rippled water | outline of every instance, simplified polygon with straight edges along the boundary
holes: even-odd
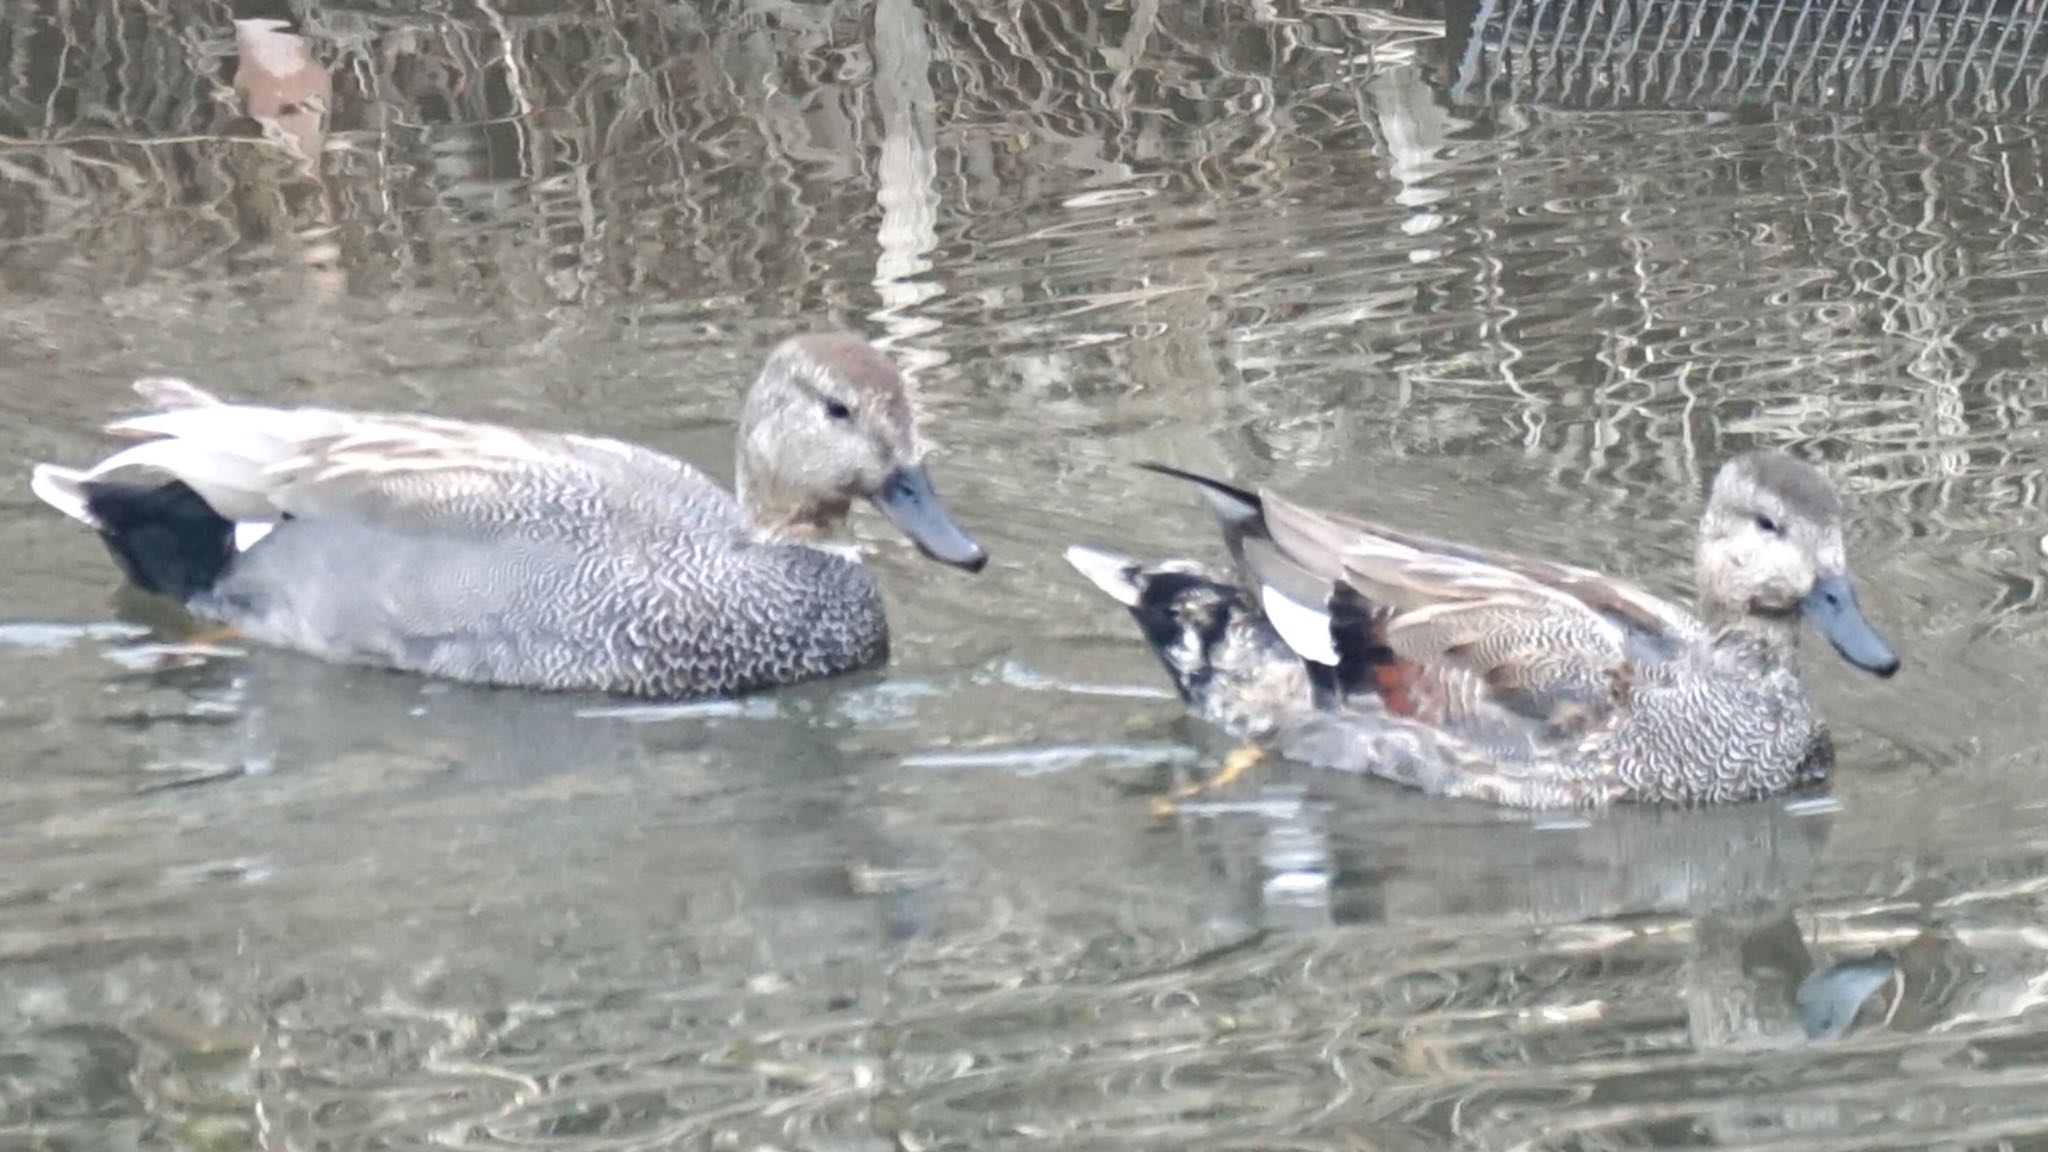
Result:
[[[232,24],[227,4],[19,0],[0,27],[0,451],[17,477],[0,512],[0,1146],[31,1148],[1499,1148],[2031,1148],[2048,1146],[2048,959],[2041,480],[2048,243],[2041,122],[1979,101],[1650,98],[1627,110],[1458,82],[1472,5],[911,3],[481,4],[426,16],[369,0],[301,9],[303,36]],[[240,397],[394,406],[627,435],[725,467],[738,391],[777,338],[827,323],[862,328],[917,373],[946,498],[997,557],[978,579],[923,564],[882,525],[863,519],[889,594],[898,657],[885,672],[731,704],[671,709],[450,687],[266,652],[183,648],[122,602],[97,543],[30,500],[28,461],[89,459],[134,375],[173,370]],[[1696,491],[1719,458],[1760,443],[1828,459],[1853,503],[1852,559],[1908,670],[1878,684],[1817,653],[1810,666],[1843,748],[1829,801],[1563,819],[1506,814],[1278,766],[1170,820],[1153,803],[1228,748],[1183,717],[1127,623],[1058,560],[1073,540],[1213,555],[1212,530],[1185,492],[1127,466],[1148,457],[1222,471],[1417,526],[1604,564],[1682,592]]]

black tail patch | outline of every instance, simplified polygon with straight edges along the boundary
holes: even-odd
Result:
[[[1336,670],[1340,684],[1348,692],[1376,685],[1377,681],[1376,668],[1397,662],[1397,658],[1380,634],[1373,606],[1350,584],[1341,582],[1333,585],[1328,603],[1332,643],[1339,660]]]
[[[1306,662],[1318,706],[1327,707],[1341,702],[1345,697],[1367,691],[1379,695],[1390,712],[1397,715],[1412,715],[1416,706],[1410,681],[1412,672],[1384,640],[1373,605],[1347,583],[1334,584],[1327,603],[1332,643],[1339,660],[1334,668]]]
[[[100,525],[101,537],[126,578],[141,590],[183,602],[212,587],[234,559],[234,523],[215,512],[192,488],[179,480],[157,485],[96,481],[85,485],[86,506]]]

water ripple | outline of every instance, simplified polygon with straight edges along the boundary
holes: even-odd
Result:
[[[2047,188],[2032,73],[1999,70],[2048,43],[1985,32],[1996,67],[1969,73],[1826,53],[1761,96],[1713,69],[1750,41],[1674,0],[1633,45],[1522,43],[1529,22],[1578,28],[1569,5],[790,3],[306,5],[298,22],[236,21],[226,5],[30,0],[0,22],[0,342],[8,351],[0,435],[11,461],[86,459],[138,373],[177,370],[257,401],[330,400],[632,435],[729,471],[736,395],[767,347],[799,326],[868,327],[914,372],[948,501],[994,557],[975,580],[934,571],[875,516],[856,514],[895,625],[889,668],[748,702],[660,707],[471,690],[191,639],[112,587],[99,544],[17,493],[0,522],[10,620],[1,626],[0,1143],[42,1147],[885,1148],[1911,1148],[2039,1145],[2043,976],[2044,531]],[[1911,671],[1879,686],[1808,660],[1843,761],[1827,802],[1532,820],[1273,765],[1161,818],[1155,802],[1214,769],[1228,743],[1189,721],[1128,621],[1058,560],[1073,541],[1221,559],[1209,513],[1132,461],[1175,460],[1421,528],[1608,566],[1683,595],[1698,493],[1720,458],[1762,444],[1825,460],[1850,500],[1849,555]]]

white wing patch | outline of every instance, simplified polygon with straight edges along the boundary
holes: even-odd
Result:
[[[1286,645],[1303,659],[1329,666],[1336,666],[1340,661],[1331,634],[1331,619],[1326,611],[1304,605],[1268,583],[1259,587],[1260,600],[1267,618]]]
[[[276,526],[274,522],[266,521],[242,521],[234,524],[234,550],[238,553],[245,553],[272,532]]]

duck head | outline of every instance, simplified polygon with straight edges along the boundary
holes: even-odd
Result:
[[[1231,582],[1191,560],[1168,560],[1146,565],[1109,550],[1074,545],[1064,553],[1068,562],[1101,591],[1127,609],[1184,700],[1206,718],[1234,732],[1250,735],[1270,731],[1276,720],[1307,699],[1308,682],[1302,661],[1284,645],[1255,605]]]
[[[925,467],[908,385],[896,367],[873,345],[852,334],[828,333],[794,337],[774,349],[747,396],[738,436],[737,489],[757,531],[795,540],[823,540],[842,525],[855,498],[869,500],[929,558],[972,572],[986,565],[987,553],[955,523],[937,496]]]
[[[1780,451],[1755,451],[1729,460],[1717,471],[1699,527],[1697,564],[1700,604],[1712,624],[1744,626],[1793,643],[1799,617],[1811,621],[1847,662],[1881,677],[1893,676],[1901,664],[1898,656],[1862,613],[1850,576],[1843,539],[1841,502],[1833,486],[1820,471]]]

